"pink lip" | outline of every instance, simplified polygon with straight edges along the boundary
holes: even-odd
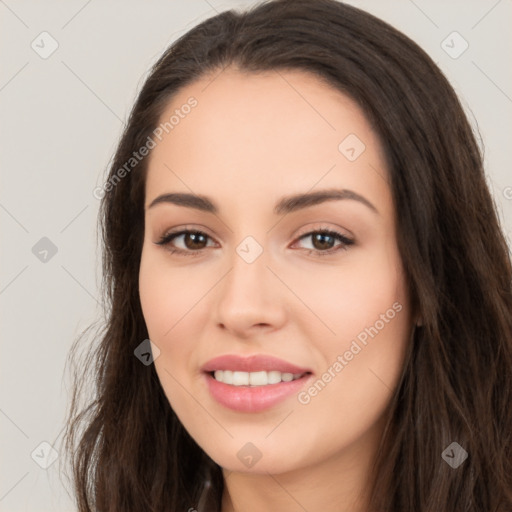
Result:
[[[271,356],[263,355],[255,355],[247,357],[243,357],[236,355],[223,355],[210,360],[201,368],[205,372],[212,372],[216,370],[225,370],[251,372],[262,371],[279,371],[282,373],[300,374],[312,371],[307,368],[302,368],[283,360]]]
[[[225,355],[213,359],[207,362],[202,368],[210,394],[220,404],[235,411],[256,413],[272,407],[283,401],[290,396],[298,393],[312,377],[312,371],[306,368],[302,368],[271,356],[257,355],[244,358],[236,355]],[[262,371],[279,371],[283,373],[304,374],[301,378],[288,382],[284,382],[263,386],[234,386],[219,382],[210,374],[216,370],[225,370],[251,372]]]

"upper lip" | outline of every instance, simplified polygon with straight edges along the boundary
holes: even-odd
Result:
[[[278,371],[282,373],[289,373],[296,374],[311,373],[311,369],[303,368],[278,358],[267,355],[255,355],[244,357],[233,354],[227,354],[212,359],[203,365],[202,370],[205,372],[212,372],[216,370],[225,370],[251,372],[264,371]]]

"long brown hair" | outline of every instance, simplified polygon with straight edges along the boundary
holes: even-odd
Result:
[[[172,44],[153,67],[135,103],[111,165],[100,208],[100,224],[103,247],[103,283],[106,315],[84,360],[75,364],[75,382],[65,437],[79,511],[186,511],[196,507],[207,483],[209,490],[205,510],[220,511],[223,482],[221,468],[194,442],[175,415],[164,394],[153,365],[145,366],[134,356],[134,350],[148,335],[139,300],[138,277],[144,229],[145,159],[119,180],[119,170],[153,133],[166,106],[177,91],[199,78],[232,65],[247,73],[271,70],[306,70],[356,100],[381,138],[390,172],[389,181],[397,214],[398,243],[413,303],[423,322],[408,348],[402,377],[391,399],[387,421],[368,491],[371,511],[455,512],[512,510],[512,276],[510,255],[486,181],[480,151],[458,98],[437,65],[414,42],[389,25],[366,12],[333,0],[278,0],[261,3],[246,12],[225,11],[201,23]],[[466,460],[455,469],[441,455],[455,441],[469,454]],[[75,343],[70,354],[74,357],[83,334]]]

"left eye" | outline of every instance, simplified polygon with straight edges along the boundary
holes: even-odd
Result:
[[[195,230],[182,230],[182,231],[166,234],[155,244],[165,246],[172,253],[176,253],[191,256],[199,255],[201,250],[205,248],[205,244],[210,237],[206,233]],[[331,254],[340,250],[345,250],[355,242],[339,232],[330,230],[317,230],[305,234],[299,237],[298,241],[309,238],[312,240],[313,248],[307,250],[309,254],[314,253],[319,256]],[[171,242],[183,236],[184,248],[176,248]],[[338,245],[333,247],[335,240],[339,241]]]
[[[317,252],[319,256],[330,254],[339,250],[346,250],[348,246],[352,245],[355,242],[339,232],[328,230],[319,230],[317,231],[313,231],[301,236],[298,240],[311,238],[313,247],[313,249],[308,249],[308,253]],[[336,239],[340,242],[337,248],[332,246]]]

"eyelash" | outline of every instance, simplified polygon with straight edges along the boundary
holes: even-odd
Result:
[[[300,236],[297,241],[301,240],[315,234],[327,235],[335,238],[341,242],[341,244],[330,249],[323,251],[315,249],[305,249],[310,254],[315,253],[315,256],[324,257],[338,252],[341,250],[347,250],[349,245],[350,246],[354,244],[354,240],[350,239],[339,232],[327,229],[320,229],[311,231]],[[199,256],[204,249],[192,250],[186,250],[175,248],[170,245],[171,241],[180,236],[185,234],[195,234],[202,235],[210,239],[212,238],[205,233],[199,230],[182,230],[168,233],[161,237],[159,241],[155,242],[157,245],[166,246],[166,248],[171,254],[175,254],[194,257]]]

